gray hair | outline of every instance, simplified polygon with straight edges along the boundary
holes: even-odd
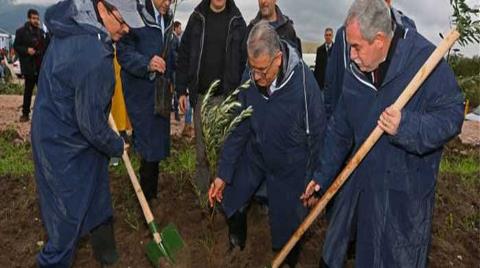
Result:
[[[355,0],[355,1],[350,8],[345,22],[345,27],[354,22],[354,21],[358,21],[360,27],[360,31],[363,37],[369,42],[373,42],[376,34],[380,32],[385,33],[389,38],[393,37],[393,33],[391,13],[390,8],[384,0]]]
[[[277,33],[273,27],[266,20],[262,20],[253,27],[248,37],[247,42],[247,47],[248,55],[253,56],[255,59],[261,55],[267,54],[271,57],[274,57],[277,52],[280,51],[281,46],[281,42],[279,37]]]

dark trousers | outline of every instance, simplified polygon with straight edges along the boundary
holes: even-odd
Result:
[[[30,113],[31,102],[32,98],[33,90],[38,81],[38,76],[36,75],[25,75],[25,86],[23,98],[22,114],[27,117]]]
[[[197,102],[195,106],[193,115],[194,119],[194,127],[196,147],[196,173],[195,177],[197,190],[200,192],[203,197],[207,192],[209,187],[211,174],[209,168],[206,152],[206,149],[202,130],[201,121],[201,108],[203,101],[204,95],[199,95]],[[215,106],[220,103],[224,100],[225,96],[221,95],[222,96],[212,96],[210,100]]]
[[[154,198],[157,198],[158,185],[159,167],[159,162],[157,161],[150,162],[143,159],[142,158],[139,171],[140,175],[140,184],[143,191],[148,202],[149,201]]]

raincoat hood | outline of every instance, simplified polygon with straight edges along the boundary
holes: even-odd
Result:
[[[282,40],[282,48],[281,48],[283,56],[282,65],[283,73],[283,77],[281,81],[277,81],[276,85],[278,89],[282,88],[290,79],[292,76],[295,68],[300,62],[300,58],[296,49],[287,42]]]
[[[45,16],[45,23],[51,34],[56,37],[61,38],[74,35],[91,34],[98,34],[106,37],[108,34],[104,26],[98,22],[97,16],[93,4],[92,0],[66,0],[58,3],[47,9]]]

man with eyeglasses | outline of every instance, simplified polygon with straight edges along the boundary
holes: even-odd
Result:
[[[348,69],[345,73],[342,92],[335,111],[329,121],[324,140],[324,145],[318,159],[314,174],[302,197],[306,205],[313,205],[312,194],[325,192],[334,182],[335,177],[344,165],[345,159],[352,158],[352,152],[357,152],[371,131],[377,127],[385,132],[338,192],[332,208],[322,254],[321,267],[345,267],[348,247],[351,240],[355,240],[355,267],[428,267],[428,251],[431,243],[432,216],[435,199],[435,187],[443,146],[460,132],[463,121],[463,96],[450,66],[444,59],[439,63],[402,110],[392,105],[430,56],[435,47],[415,30],[401,27],[392,27],[393,19],[389,6],[382,0],[355,0],[348,12],[344,25],[350,55]]]
[[[123,37],[117,46],[118,60],[121,66],[121,74],[127,111],[133,127],[133,137],[134,149],[140,154],[140,184],[147,200],[152,205],[157,203],[159,168],[159,162],[167,157],[170,151],[170,118],[154,113],[155,87],[155,77],[167,73],[166,59],[161,56],[163,49],[166,44],[167,32],[172,23],[169,13],[171,0],[146,0],[148,6],[141,8],[141,14],[146,27],[131,29],[129,33]]]
[[[337,30],[334,43],[332,47],[325,73],[325,78],[324,99],[327,119],[332,115],[334,111],[342,91],[344,75],[348,66],[350,60],[349,49],[346,39],[345,27],[343,26],[338,29]],[[385,2],[390,8],[390,12],[393,19],[393,27],[401,27],[408,29],[416,30],[416,25],[414,21],[403,13],[392,6],[392,0],[385,0]]]
[[[324,35],[325,43],[317,48],[315,64],[314,75],[321,90],[323,90],[325,86],[325,72],[327,64],[328,58],[331,54],[333,43],[333,28],[326,28]]]
[[[310,175],[310,165],[314,163],[319,150],[325,123],[325,118],[321,94],[312,73],[301,59],[296,49],[285,41],[281,41],[275,30],[268,22],[262,21],[254,26],[247,40],[248,62],[248,70],[251,81],[248,88],[240,92],[239,99],[243,108],[253,106],[253,115],[241,122],[237,128],[229,135],[224,144],[219,163],[218,176],[211,185],[209,192],[209,200],[212,207],[215,201],[220,202],[226,215],[229,228],[230,249],[244,248],[246,240],[246,206],[260,185],[266,180],[272,241],[272,250],[279,251],[307,214],[307,210],[300,201],[299,197]],[[295,267],[298,260],[300,246],[296,246],[285,260],[290,267]]]
[[[130,27],[137,28],[142,26],[143,22],[137,12],[136,2],[129,0],[70,0],[57,3],[46,11],[45,20],[52,37],[44,58],[38,84],[39,88],[32,120],[32,144],[36,181],[43,224],[48,235],[48,240],[37,256],[38,267],[71,267],[79,239],[84,235],[91,234],[91,242],[95,258],[103,265],[110,265],[116,262],[118,258],[113,234],[111,193],[109,188],[108,171],[109,157],[121,157],[126,147],[122,138],[116,134],[108,125],[109,110],[114,88],[113,51],[112,43],[117,41],[128,32]]]

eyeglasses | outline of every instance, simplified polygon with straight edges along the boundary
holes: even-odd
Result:
[[[101,1],[104,5],[108,13],[110,13],[120,25],[121,26],[125,25],[128,26],[128,24],[122,19],[124,18],[119,18],[114,12],[114,11],[118,11],[114,6],[109,3],[105,1]]]
[[[251,78],[255,78],[255,76],[256,74],[260,76],[262,79],[266,78],[266,76],[272,65],[276,57],[275,55],[271,61],[268,66],[267,66],[261,70],[262,69],[257,69],[252,67],[249,62],[248,65],[250,70],[250,74]]]

